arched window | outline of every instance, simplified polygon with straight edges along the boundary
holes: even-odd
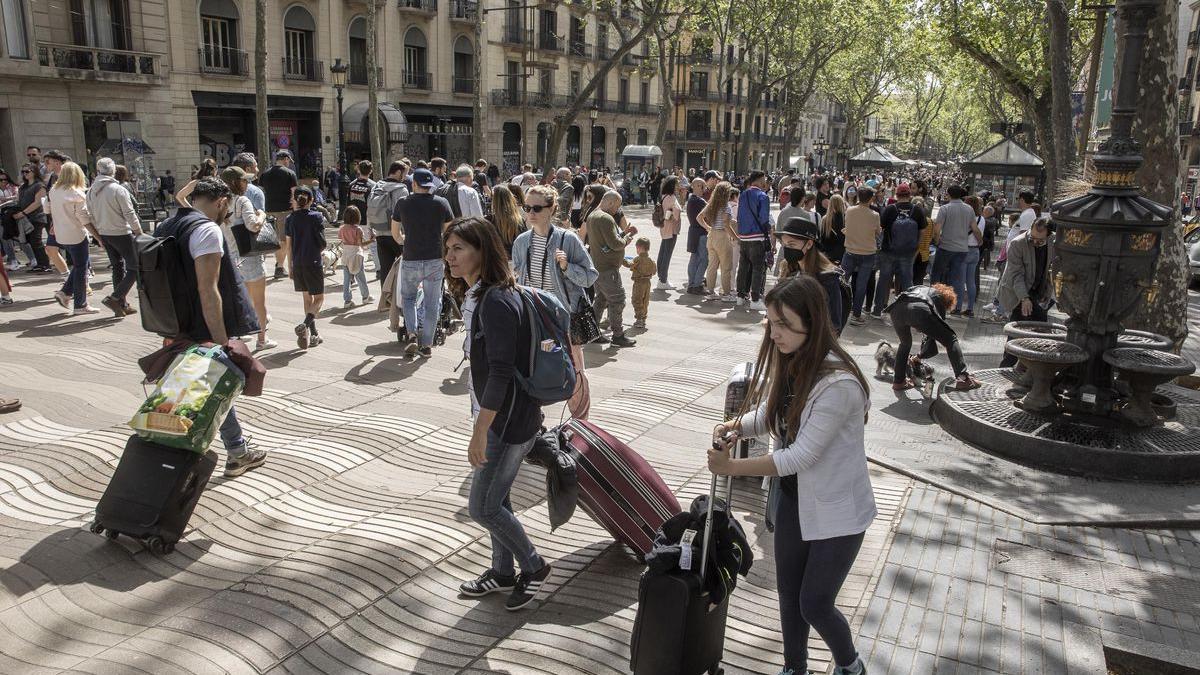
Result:
[[[315,46],[314,41],[315,23],[310,12],[302,6],[293,6],[284,14],[284,73],[286,79],[321,80],[323,75],[319,63],[315,59]]]
[[[580,126],[573,125],[568,128],[566,143],[566,160],[568,164],[577,165],[581,164],[581,135]]]
[[[520,124],[516,122],[504,122],[502,129],[502,164],[504,173],[511,176],[519,172],[521,163],[522,134]]]
[[[348,79],[350,84],[364,85],[368,84],[367,63],[367,23],[364,17],[356,17],[350,23],[348,32],[349,46],[349,66]]]
[[[464,93],[469,94],[474,93],[474,52],[471,42],[464,36],[459,36],[454,44],[453,62],[454,72],[453,92],[458,93]]]
[[[602,126],[594,126],[592,129],[591,139],[592,143],[591,166],[588,168],[599,168],[604,166],[606,162],[606,155],[605,151],[606,145],[606,129]]]
[[[240,52],[238,36],[239,14],[237,7],[232,0],[200,0],[199,7],[201,34],[201,72],[244,74],[248,71],[244,53]]]
[[[427,70],[427,42],[424,33],[418,28],[414,26],[405,33],[404,42],[404,61],[403,84],[405,88],[429,90],[431,88],[430,75]]]

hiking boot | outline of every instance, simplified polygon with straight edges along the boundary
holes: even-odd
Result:
[[[114,315],[120,318],[125,317],[124,306],[120,300],[112,296],[106,296],[100,303],[112,311],[113,311]]]
[[[622,335],[613,337],[611,341],[611,345],[621,348],[626,348],[636,346],[636,341],[622,334]]]
[[[224,477],[234,477],[239,476],[251,469],[256,468],[264,464],[268,451],[252,446],[248,440],[246,443],[246,452],[237,457],[232,457],[228,458],[225,466]]]
[[[295,332],[297,336],[297,343],[299,348],[303,350],[308,349],[310,342],[310,330],[308,324],[305,322],[300,322],[295,328]]]
[[[462,595],[473,597],[480,597],[499,592],[511,592],[516,588],[517,576],[502,576],[490,568],[478,578],[461,584],[458,589]]]
[[[523,572],[517,576],[516,585],[506,603],[505,608],[510,611],[518,610],[526,606],[535,599],[541,590],[544,582],[548,579],[552,572],[551,564],[547,563],[539,571],[532,574],[527,574]]]

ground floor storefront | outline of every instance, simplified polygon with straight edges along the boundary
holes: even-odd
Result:
[[[322,146],[322,99],[317,97],[287,96],[268,96],[268,133],[270,145],[265,152],[258,149],[255,114],[255,100],[253,95],[193,90],[191,94],[194,103],[198,145],[201,159],[212,157],[220,167],[227,166],[239,152],[254,152],[259,158],[260,163],[267,164],[277,150],[288,150],[294,155],[297,173],[303,178],[317,178],[326,164]]]

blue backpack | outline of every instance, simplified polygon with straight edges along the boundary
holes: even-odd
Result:
[[[530,322],[529,373],[516,372],[516,381],[528,395],[542,405],[548,405],[569,400],[575,390],[577,375],[571,359],[570,324],[570,314],[555,295],[541,290],[518,285],[515,289],[520,296]],[[483,305],[483,297],[478,304]]]
[[[920,227],[913,214],[912,206],[907,210],[897,207],[898,215],[891,225],[889,233],[889,253],[908,254],[915,253],[918,247],[920,232]]]

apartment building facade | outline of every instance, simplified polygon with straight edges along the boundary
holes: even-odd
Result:
[[[1194,199],[1200,194],[1200,85],[1197,80],[1200,76],[1200,0],[1196,0],[1180,8],[1180,17],[1183,53],[1180,58],[1179,99],[1179,126],[1182,170],[1184,179],[1183,190]]]

